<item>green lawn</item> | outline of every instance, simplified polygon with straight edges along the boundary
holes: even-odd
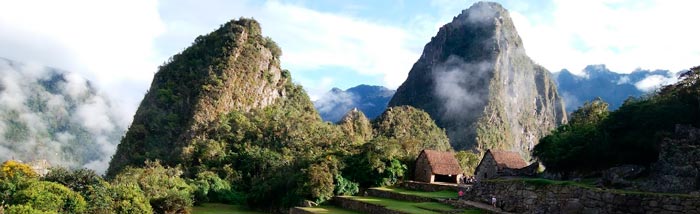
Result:
[[[302,207],[301,209],[314,213],[323,214],[360,214],[357,212],[340,208],[334,206],[326,205],[321,205],[323,206],[311,207]]]
[[[458,193],[453,191],[447,190],[440,191],[436,192],[425,192],[419,191],[409,190],[393,187],[377,187],[373,189],[375,189],[394,192],[402,194],[411,195],[430,198],[456,198],[458,195]]]
[[[194,206],[192,209],[192,214],[264,214],[264,213],[256,211],[251,210],[239,205],[233,205],[214,203],[207,203],[200,206]]]
[[[442,211],[451,211],[456,209],[449,205],[439,203],[435,202],[427,202],[417,203],[413,202],[401,201],[390,199],[373,197],[351,196],[342,196],[348,198],[355,200],[364,202],[383,206],[388,209],[400,211],[415,214],[438,214]],[[478,210],[465,210],[464,214],[465,213],[482,213]]]

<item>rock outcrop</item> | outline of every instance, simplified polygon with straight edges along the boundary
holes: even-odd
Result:
[[[177,164],[182,158],[183,150],[194,140],[204,137],[204,129],[219,116],[235,110],[244,112],[269,106],[287,94],[285,86],[290,77],[289,72],[280,69],[280,48],[270,39],[262,36],[259,24],[254,20],[242,18],[228,22],[212,33],[197,38],[191,47],[176,55],[159,68],[148,91],[135,114],[133,122],[119,146],[110,164],[108,175],[113,175],[126,166],[131,165],[142,165],[146,159],[159,159],[166,165]]]
[[[443,26],[425,47],[423,53],[411,70],[406,81],[400,86],[388,106],[410,105],[424,110],[430,114],[441,128],[445,128],[452,146],[459,150],[472,149],[482,151],[492,148],[519,151],[525,157],[539,139],[560,124],[566,122],[566,111],[550,74],[546,69],[532,61],[526,54],[521,40],[506,9],[496,3],[480,2],[463,11],[449,23]]]
[[[700,130],[691,126],[676,125],[675,137],[664,139],[660,145],[659,157],[658,161],[651,166],[649,178],[641,185],[641,189],[648,191],[663,192],[686,193],[693,193],[700,194]]]

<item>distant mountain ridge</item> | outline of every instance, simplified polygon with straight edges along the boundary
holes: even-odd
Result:
[[[376,86],[366,85],[362,84],[345,90],[334,88],[325,94],[319,99],[313,102],[315,107],[321,116],[323,120],[333,122],[339,122],[345,114],[354,108],[357,108],[361,111],[371,120],[382,114],[395,91],[382,86]]]
[[[628,97],[638,97],[643,95],[656,88],[661,84],[668,84],[676,81],[677,75],[667,70],[636,70],[628,74],[617,73],[609,70],[605,65],[589,65],[583,71],[583,75],[576,75],[565,69],[554,73],[559,92],[564,99],[568,112],[575,110],[586,102],[599,97],[609,104],[610,110],[616,110]]]

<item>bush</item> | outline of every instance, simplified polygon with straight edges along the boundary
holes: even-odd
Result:
[[[35,178],[39,176],[33,171],[29,165],[13,160],[7,160],[9,161],[5,161],[2,165],[2,171],[0,171],[0,179],[12,179],[18,177],[31,178]]]
[[[18,192],[15,197],[15,204],[24,204],[37,210],[49,212],[68,213],[83,213],[86,209],[87,205],[83,197],[64,186],[56,183],[43,181],[39,181],[31,184],[25,189]]]
[[[193,189],[181,177],[182,171],[176,168],[163,167],[159,162],[155,162],[147,161],[144,168],[128,168],[122,171],[115,179],[115,184],[130,185],[136,185],[142,190],[144,195],[148,199],[151,206],[156,213],[189,213],[189,209],[193,204],[193,196],[192,198]]]
[[[359,192],[359,184],[351,181],[338,174],[336,175],[335,176],[335,195],[353,195]]]
[[[22,205],[13,205],[9,206],[5,212],[8,214],[51,214],[52,212],[43,211],[35,209],[29,205],[25,205],[21,204]],[[2,208],[0,208],[0,211],[2,211]],[[4,213],[2,212],[0,212],[0,213]]]
[[[219,202],[224,202],[219,200],[221,195],[227,195],[231,191],[231,187],[229,183],[223,180],[217,175],[210,171],[205,171],[197,174],[195,180],[192,181],[192,185],[194,189],[195,200],[197,204],[198,203],[207,202],[213,199]]]
[[[113,201],[111,205],[111,209],[116,213],[141,214],[149,214],[153,213],[153,211],[149,201],[145,196],[142,190],[135,184],[116,184],[109,187],[109,192],[112,192]]]

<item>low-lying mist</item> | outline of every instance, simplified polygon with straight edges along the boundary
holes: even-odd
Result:
[[[105,171],[120,139],[126,127],[119,122],[117,115],[117,109],[104,94],[93,87],[90,82],[76,73],[61,71],[54,69],[35,65],[18,63],[7,59],[0,58],[0,161],[11,159],[18,159],[26,162],[47,159],[52,166],[60,166],[72,168],[89,168],[101,173]]]

